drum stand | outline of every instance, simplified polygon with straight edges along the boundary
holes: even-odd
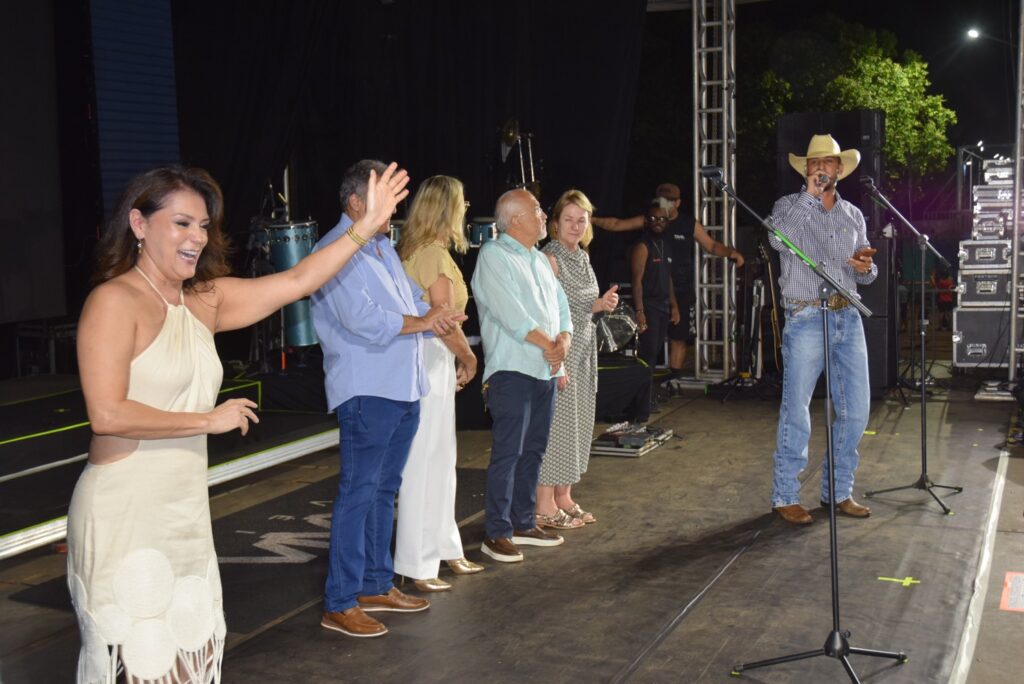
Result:
[[[760,355],[755,350],[760,350],[761,332],[759,314],[764,298],[764,282],[758,279],[751,283],[745,313],[749,316],[745,330],[741,319],[740,350],[736,375],[718,383],[715,387],[719,391],[728,388],[720,400],[723,404],[737,391],[742,392],[749,387],[760,397],[758,390],[761,372]]]
[[[269,318],[255,323],[251,329],[250,338],[248,364],[249,371],[261,374],[268,374],[272,371],[269,362],[270,340],[272,333]],[[259,231],[266,231],[262,222],[254,219],[250,227],[247,262],[247,275],[253,279],[274,272],[269,260],[269,238],[265,237],[262,241],[257,238]]]

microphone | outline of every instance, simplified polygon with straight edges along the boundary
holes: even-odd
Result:
[[[823,173],[819,173],[817,176],[817,182],[820,187],[824,187],[828,185],[830,178],[827,174]]]
[[[701,177],[709,179],[720,178],[724,175],[723,169],[716,166],[709,165],[701,167],[700,172]]]
[[[867,189],[874,189],[874,182],[872,177],[868,175],[862,175],[859,179],[859,183]]]

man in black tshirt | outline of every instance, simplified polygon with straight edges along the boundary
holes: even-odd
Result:
[[[676,184],[663,183],[656,189],[656,201],[661,199],[660,206],[667,211],[668,223],[663,234],[671,245],[671,278],[679,311],[679,321],[670,325],[668,333],[670,341],[670,382],[681,376],[689,345],[695,338],[695,322],[693,316],[695,297],[694,253],[693,246],[695,241],[709,254],[732,259],[739,268],[744,265],[744,257],[740,252],[713,239],[698,221],[691,221],[679,212],[681,204],[681,190]],[[645,216],[640,215],[624,219],[592,216],[592,223],[600,228],[613,232],[640,230],[645,227]]]
[[[633,299],[639,331],[637,355],[651,370],[655,367],[660,351],[664,346],[669,324],[678,324],[680,317],[671,276],[673,243],[665,231],[668,221],[668,211],[661,202],[655,201],[649,207],[644,217],[644,229],[639,240],[633,247],[630,260]],[[650,401],[652,413],[658,410],[652,386]]]

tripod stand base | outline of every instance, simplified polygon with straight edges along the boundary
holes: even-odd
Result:
[[[959,493],[963,491],[963,487],[959,486],[952,486],[933,483],[925,472],[915,483],[884,489],[865,492],[865,497],[869,498],[875,495],[910,489],[917,489],[926,491],[932,496],[942,509],[945,515],[953,515],[955,514],[942,500],[933,490],[937,488],[950,490],[955,493]]]
[[[829,634],[824,645],[821,649],[793,654],[735,666],[729,673],[734,676],[741,676],[744,671],[752,669],[807,659],[820,656],[832,657],[840,660],[849,677],[854,684],[861,684],[848,658],[850,654],[893,659],[899,664],[905,664],[909,658],[902,652],[897,652],[851,647],[848,640],[849,632],[833,630]]]

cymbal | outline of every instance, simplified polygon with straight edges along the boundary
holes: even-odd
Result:
[[[508,146],[512,146],[520,136],[518,120],[514,117],[510,117],[506,121],[501,130],[501,138],[503,143]]]

